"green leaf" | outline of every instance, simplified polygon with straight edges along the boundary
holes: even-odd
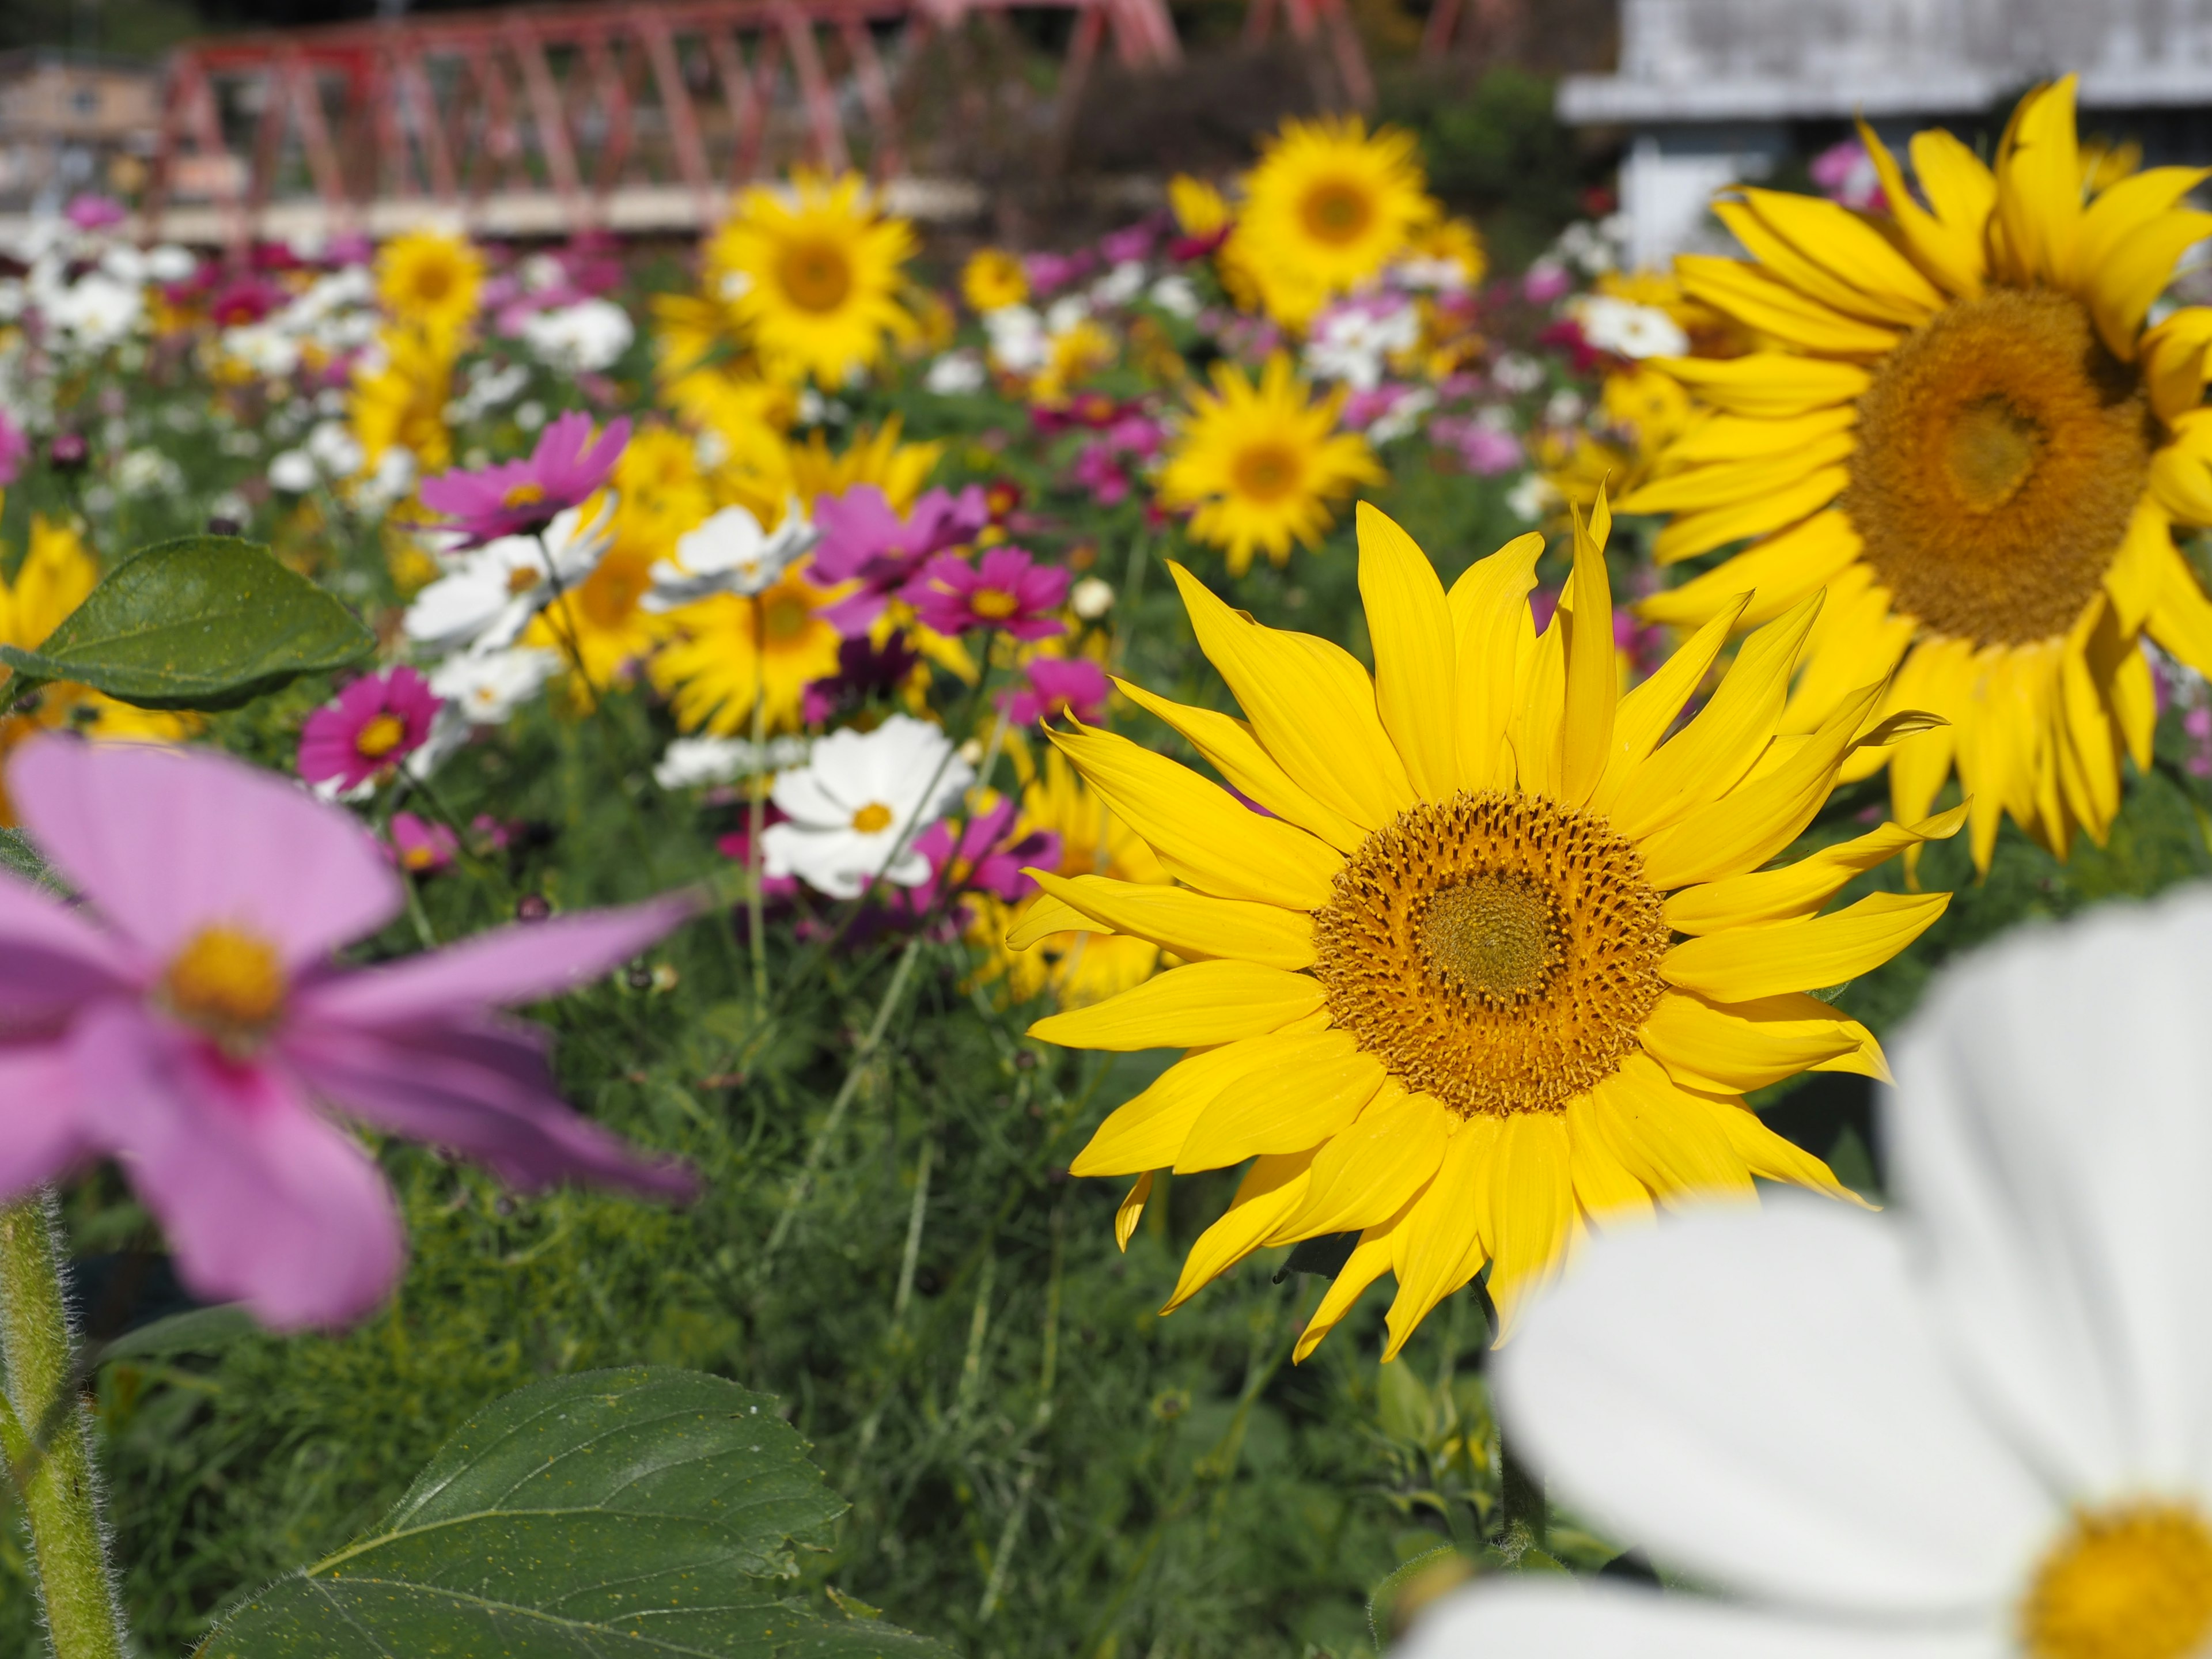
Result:
[[[66,892],[66,885],[21,830],[0,827],[0,867],[54,894]]]
[[[195,536],[149,546],[111,571],[35,652],[0,645],[0,658],[21,677],[15,692],[58,679],[82,683],[125,702],[149,708],[216,710],[237,707],[300,676],[343,667],[374,653],[374,637],[338,600],[313,582],[281,565],[263,547],[230,537]]]
[[[471,1419],[434,1458],[377,1530],[331,1557],[265,1589],[223,1622],[198,1650],[198,1659],[382,1659],[396,1655],[514,1659],[665,1659],[671,1655],[715,1659],[950,1659],[939,1644],[869,1620],[825,1618],[781,1595],[796,1569],[790,1546],[823,1541],[844,1506],[805,1455],[805,1442],[775,1414],[774,1401],[714,1376],[672,1369],[639,1368],[559,1377],[503,1398]]]
[[[188,1310],[149,1322],[94,1347],[88,1357],[93,1364],[187,1352],[212,1352],[259,1329],[242,1304],[227,1304]]]

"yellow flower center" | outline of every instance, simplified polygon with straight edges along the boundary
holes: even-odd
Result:
[[[501,504],[511,509],[533,505],[545,499],[546,492],[542,485],[533,481],[527,481],[512,487],[503,496]]]
[[[793,243],[781,253],[777,268],[779,284],[792,304],[803,311],[820,314],[834,312],[845,303],[854,287],[853,270],[845,249],[829,240],[806,240]]]
[[[862,806],[854,813],[851,822],[853,830],[863,834],[877,834],[886,829],[892,823],[893,814],[889,805],[878,802],[872,802]]]
[[[771,644],[788,643],[805,634],[812,617],[811,609],[803,598],[789,592],[770,592],[763,600],[763,633]]]
[[[1275,441],[1260,441],[1245,446],[1237,454],[1231,465],[1231,477],[1236,494],[1251,501],[1268,505],[1294,492],[1300,483],[1302,471],[1298,456],[1288,445]]]
[[[2193,1507],[2143,1503],[2076,1516],[2073,1528],[2044,1559],[2020,1611],[2021,1644],[2032,1659],[2178,1659],[2197,1651],[2212,1632],[2212,1531]]]
[[[214,1036],[228,1051],[249,1050],[281,1012],[288,989],[287,978],[276,947],[256,933],[223,924],[202,928],[172,961],[162,981],[161,992],[167,1006],[179,1018]]]
[[[1998,289],[1948,306],[1888,355],[1859,405],[1859,433],[1843,504],[1898,608],[1942,633],[1981,644],[2020,644],[2065,635],[2099,589],[2145,489],[2156,435],[2136,372],[2110,356],[2079,301],[2052,290]]]
[[[1300,220],[1308,234],[1318,241],[1338,247],[1353,241],[1365,233],[1376,214],[1370,192],[1354,181],[1341,179],[1320,180],[1309,188],[1300,201]]]
[[[1316,915],[1316,967],[1333,1018],[1410,1090],[1428,1092],[1463,1115],[1556,1109],[1611,1074],[1636,1046],[1636,1031],[1664,989],[1657,967],[1671,940],[1659,893],[1644,880],[1641,854],[1601,817],[1538,798],[1486,790],[1412,808],[1374,834],[1346,861],[1329,903]]]
[[[988,620],[1002,620],[1016,614],[1021,608],[1017,596],[1007,591],[985,587],[972,593],[968,605],[973,614]]]
[[[649,583],[645,573],[627,561],[602,562],[578,594],[582,611],[599,630],[608,632],[618,631],[630,622]]]
[[[422,259],[414,268],[410,287],[417,301],[434,307],[453,293],[458,281],[458,272],[453,263],[449,258],[434,257]]]
[[[437,854],[434,849],[428,846],[418,845],[407,848],[402,854],[402,862],[410,872],[420,872],[428,870],[437,863]]]
[[[392,752],[404,738],[406,732],[405,723],[394,714],[385,713],[377,715],[365,724],[357,734],[356,744],[357,752],[366,759],[380,759]]]
[[[543,579],[541,573],[530,566],[518,566],[510,570],[507,579],[507,589],[511,597],[520,596],[538,585]]]

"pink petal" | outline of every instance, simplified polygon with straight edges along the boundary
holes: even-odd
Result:
[[[100,994],[137,983],[151,964],[133,961],[131,952],[97,930],[76,911],[15,877],[0,872],[0,1030],[46,1021]]]
[[[287,1054],[319,1094],[380,1128],[459,1152],[487,1166],[510,1185],[530,1190],[574,1178],[684,1200],[696,1196],[699,1183],[685,1166],[673,1161],[648,1158],[570,1109],[558,1098],[544,1057],[544,1035],[532,1027],[485,1022],[393,1032],[325,1030],[301,1034],[287,1042]]]
[[[99,1148],[86,1123],[82,1095],[65,1042],[35,1042],[0,1046],[0,1201],[9,1201],[40,1185],[54,1181],[94,1156]]]
[[[73,1054],[87,1098],[96,1101],[101,1141],[115,1152],[136,1193],[164,1226],[182,1281],[204,1300],[244,1300],[260,1322],[277,1330],[343,1324],[366,1315],[390,1291],[404,1264],[404,1243],[396,1206],[376,1165],[345,1133],[310,1108],[289,1078],[270,1065],[232,1065],[204,1042],[119,1003],[80,1022]]]
[[[580,913],[541,922],[514,924],[395,964],[332,975],[301,989],[294,1002],[294,1018],[306,1025],[382,1027],[419,1021],[442,1021],[467,1010],[532,1001],[566,993],[590,981],[651,944],[695,913],[698,903],[690,894],[676,894],[631,907]]]
[[[401,894],[374,842],[344,811],[323,805],[276,776],[215,752],[43,737],[20,747],[7,769],[8,788],[29,832],[45,854],[98,908],[112,927],[164,962],[209,924],[223,923],[251,930],[275,943],[295,969],[321,960],[337,946],[375,929],[400,908]]]

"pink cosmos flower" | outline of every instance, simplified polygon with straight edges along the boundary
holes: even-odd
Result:
[[[295,766],[301,778],[311,783],[332,782],[340,792],[349,791],[396,768],[426,741],[442,701],[416,670],[403,665],[352,681],[333,701],[310,715],[303,725]]]
[[[426,875],[441,872],[453,864],[459,848],[459,840],[453,831],[442,824],[425,821],[410,811],[394,812],[390,825],[390,843],[386,854],[395,865],[412,873]]]
[[[28,437],[3,409],[0,410],[0,489],[13,483],[30,455],[31,447]]]
[[[1038,830],[1016,837],[1018,803],[1004,798],[991,807],[972,816],[961,827],[957,840],[950,820],[940,819],[915,838],[914,846],[928,860],[930,872],[925,883],[902,894],[915,915],[926,915],[945,888],[956,894],[970,890],[987,891],[1011,903],[1036,890],[1036,880],[1024,873],[1024,866],[1054,867],[1060,861],[1061,841],[1055,832]]]
[[[907,518],[901,519],[878,487],[864,484],[817,501],[815,521],[820,538],[812,555],[815,577],[826,586],[857,580],[860,589],[823,610],[822,616],[848,640],[870,633],[893,592],[911,580],[927,559],[947,549],[972,541],[989,520],[988,503],[981,486],[969,485],[957,496],[936,488],[919,497]]]
[[[342,1323],[368,1311],[395,1283],[404,1254],[398,1211],[374,1159],[331,1114],[477,1158],[512,1184],[538,1188],[572,1176],[680,1198],[696,1187],[682,1166],[642,1156],[560,1103],[546,1061],[546,1033],[495,1012],[584,984],[659,938],[692,912],[685,896],[504,929],[398,963],[348,971],[332,961],[337,947],[383,927],[402,907],[399,884],[374,840],[347,814],[239,761],[213,753],[41,737],[20,747],[7,771],[8,791],[31,836],[90,907],[78,909],[10,875],[0,881],[0,1194],[17,1195],[102,1154],[112,1156],[168,1236],[181,1279],[201,1297],[244,1300],[259,1321],[277,1329]]]
[[[106,228],[122,222],[128,215],[122,204],[107,196],[88,192],[76,195],[64,208],[64,216],[72,225],[82,230],[90,231]]]
[[[562,512],[580,504],[602,488],[627,443],[631,425],[626,417],[613,421],[593,440],[592,417],[580,411],[569,411],[546,425],[530,458],[471,471],[457,470],[422,481],[418,494],[424,506],[453,520],[463,537],[453,551],[466,550],[508,536],[537,533]]]
[[[1071,577],[1065,568],[1037,565],[1028,550],[1009,544],[986,549],[975,564],[951,553],[934,556],[900,593],[925,626],[946,635],[978,629],[997,629],[1018,640],[1042,640],[1065,632],[1065,623],[1048,614],[1064,604]]]
[[[1079,490],[1093,498],[1099,505],[1109,507],[1117,505],[1129,495],[1132,485],[1111,444],[1103,441],[1095,441],[1083,447],[1069,472],[1070,482]]]
[[[1022,726],[1069,715],[1083,724],[1096,724],[1100,718],[1109,687],[1106,673],[1097,664],[1086,658],[1039,658],[1024,666],[1024,686],[1000,696],[1011,724]]]

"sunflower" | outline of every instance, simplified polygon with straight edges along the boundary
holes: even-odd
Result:
[[[1279,567],[1285,564],[1293,540],[1314,549],[1334,520],[1328,501],[1350,495],[1357,486],[1388,481],[1363,435],[1335,431],[1344,397],[1341,390],[1313,400],[1285,354],[1270,356],[1256,387],[1239,366],[1223,361],[1213,368],[1214,392],[1194,392],[1192,411],[1160,474],[1160,497],[1170,507],[1196,508],[1189,530],[1195,538],[1225,549],[1231,574],[1242,576],[1258,550]]]
[[[419,331],[441,351],[451,353],[474,317],[483,277],[483,263],[465,238],[441,231],[418,230],[400,235],[383,244],[378,252],[375,270],[379,301],[387,318],[397,325]]]
[[[895,510],[904,515],[927,484],[945,449],[942,441],[903,442],[902,420],[894,414],[878,428],[859,427],[845,449],[833,455],[821,430],[811,432],[804,442],[787,445],[784,459],[790,493],[810,504],[823,495],[837,495],[862,483],[879,488]]]
[[[903,264],[915,252],[915,237],[908,222],[879,212],[862,178],[849,173],[833,180],[803,172],[794,179],[791,198],[766,186],[741,191],[731,216],[708,249],[708,278],[770,369],[793,379],[810,375],[824,386],[842,385],[849,373],[874,367],[890,339],[910,332],[914,322],[897,298]]]
[[[1390,127],[1370,134],[1358,117],[1291,120],[1263,148],[1261,161],[1246,179],[1244,205],[1224,250],[1224,258],[1250,277],[1269,313],[1285,325],[1301,329],[1328,298],[1367,282],[1407,249],[1417,232],[1441,216],[1427,192],[1413,134]]]
[[[615,498],[613,528],[617,544],[634,549],[650,560],[671,555],[677,538],[700,524],[714,508],[714,501],[697,462],[696,443],[688,434],[663,425],[646,425],[634,432],[615,465],[612,479]]]
[[[1228,1211],[1193,1247],[1169,1309],[1258,1247],[1357,1231],[1359,1243],[1299,1340],[1303,1358],[1385,1269],[1397,1275],[1387,1358],[1434,1305],[1484,1269],[1505,1328],[1582,1233],[1696,1194],[1752,1195],[1754,1176],[1844,1194],[1825,1165],[1765,1128],[1741,1095],[1811,1068],[1883,1074],[1875,1038],[1805,989],[1847,981],[1894,956],[1943,911],[1949,896],[1877,893],[1828,916],[1814,914],[1845,882],[1911,843],[1955,831],[1963,814],[1875,830],[1779,870],[1760,870],[1808,825],[1872,716],[1881,686],[1862,687],[1809,737],[1778,737],[1790,674],[1821,605],[1817,593],[1752,635],[1697,716],[1666,737],[1714,663],[1736,617],[1726,611],[1632,693],[1618,691],[1601,501],[1577,541],[1570,589],[1540,637],[1526,600],[1542,540],[1528,535],[1472,567],[1447,596],[1426,556],[1389,519],[1361,506],[1359,577],[1377,673],[1326,641],[1259,626],[1174,567],[1200,644],[1243,708],[1244,721],[1125,685],[1250,802],[1130,739],[1085,729],[1053,738],[1119,819],[1148,843],[1180,886],[1041,876],[1046,892],[1097,921],[1188,959],[1128,993],[1037,1022],[1033,1036],[1075,1048],[1193,1051],[1102,1125],[1073,1171],[1140,1176],[1123,1213],[1144,1202],[1151,1172],[1249,1166]]]
[[[757,690],[765,696],[765,723],[769,731],[796,731],[803,723],[803,693],[807,684],[838,672],[840,635],[817,612],[835,594],[807,580],[812,567],[802,562],[757,599],[724,593],[685,607],[667,618],[679,635],[660,649],[651,663],[650,677],[654,686],[671,696],[678,723],[686,732],[702,728],[720,737],[748,732]]]
[[[349,392],[349,422],[364,454],[363,471],[374,472],[386,452],[397,445],[411,451],[421,471],[428,471],[443,469],[452,459],[451,441],[444,414],[451,394],[453,359],[410,330],[386,330],[380,337],[381,361],[374,367],[356,368]]]
[[[963,297],[972,311],[982,314],[1023,303],[1029,296],[1029,284],[1024,267],[1018,256],[1000,248],[985,247],[972,254],[962,270],[960,283]]]
[[[545,607],[532,621],[522,642],[527,646],[556,653],[572,669],[571,647],[580,658],[591,687],[571,685],[571,693],[581,702],[616,684],[629,682],[638,662],[644,661],[672,631],[674,619],[645,611],[641,603],[651,588],[650,567],[668,550],[619,537],[580,585]]]
[[[1930,709],[1949,721],[1899,743],[1889,762],[1893,811],[1907,821],[1928,811],[1954,766],[1971,806],[1972,856],[1986,870],[2004,813],[2062,858],[2076,828],[2100,842],[2118,806],[2121,752],[2148,767],[2155,708],[2142,634],[2194,668],[2212,672],[2212,608],[2175,544],[2174,526],[2212,525],[2212,410],[2202,407],[2212,309],[2187,307],[2144,327],[2182,250],[2212,231],[2212,217],[2176,205],[2205,173],[2169,167],[2135,174],[2085,198],[2070,77],[2021,100],[1990,168],[1945,131],[1919,133],[1910,149],[1926,207],[1873,133],[1863,132],[1892,209],[1873,222],[1820,200],[1749,189],[1716,208],[1753,258],[1680,259],[1684,289],[1765,337],[1763,349],[1728,361],[1677,360],[1666,365],[1707,407],[1620,507],[1673,515],[1656,545],[1668,563],[1756,537],[1747,551],[1644,605],[1647,618],[1695,626],[1756,589],[1747,622],[1777,614],[1825,583],[1830,598],[1783,729],[1813,730],[1858,685],[1895,671],[1889,705]],[[1872,775],[1885,757],[1871,750],[1846,760],[1844,780]]]

